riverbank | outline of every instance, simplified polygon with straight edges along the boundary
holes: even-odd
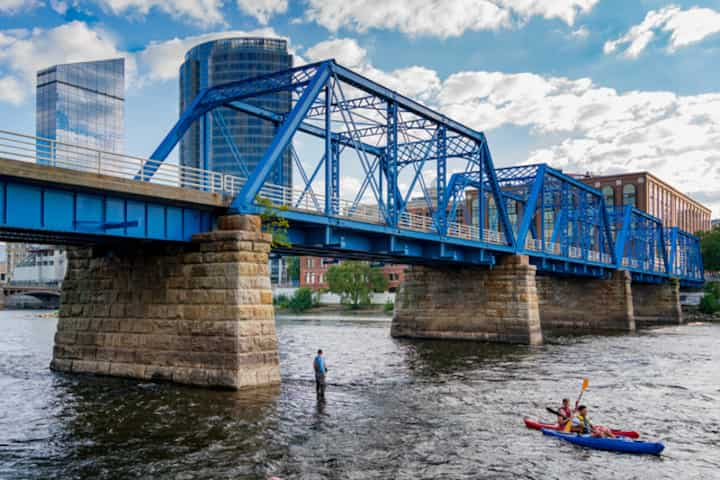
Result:
[[[392,320],[392,311],[386,312],[382,305],[372,305],[368,307],[352,310],[340,305],[321,305],[309,309],[300,313],[294,313],[287,309],[283,309],[276,306],[276,313],[275,315],[277,320],[303,321],[334,321],[389,322]]]

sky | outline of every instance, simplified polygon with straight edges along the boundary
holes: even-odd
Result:
[[[185,52],[197,43],[219,37],[241,35],[287,38],[296,64],[329,58],[392,87],[473,128],[486,133],[496,166],[545,162],[566,172],[600,174],[648,170],[713,209],[713,217],[720,217],[720,0],[701,1],[632,0],[46,0],[0,0],[0,129],[35,134],[35,72],[54,64],[118,57],[126,58],[126,153],[148,157],[178,117],[178,70]]]

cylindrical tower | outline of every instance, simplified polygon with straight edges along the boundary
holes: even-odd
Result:
[[[245,176],[254,169],[269,145],[275,133],[274,124],[228,108],[222,108],[217,110],[221,115],[210,113],[200,119],[187,131],[180,144],[180,165],[212,170],[238,176]],[[200,44],[189,50],[180,69],[180,112],[184,111],[202,89],[257,76],[292,67],[292,56],[287,51],[287,41],[280,39],[258,38],[225,38]],[[278,92],[259,99],[252,99],[247,103],[279,113],[287,113],[291,107],[291,96],[289,92]],[[269,181],[279,185],[291,186],[292,165],[290,155],[286,154],[281,163],[271,174]],[[235,143],[236,149],[232,147],[229,138]]]

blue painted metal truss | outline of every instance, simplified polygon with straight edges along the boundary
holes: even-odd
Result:
[[[597,190],[544,164],[503,168],[497,169],[497,177],[504,195],[506,208],[509,213],[517,241],[518,251],[528,255],[541,272],[561,274],[583,275],[600,277],[616,267],[610,226],[602,194]]]
[[[294,251],[392,259],[409,263],[434,261],[491,264],[495,261],[494,253],[512,253],[515,243],[485,136],[430,109],[330,61],[325,61],[251,79],[217,86],[201,92],[151,156],[155,160],[164,160],[193,122],[221,107],[234,109],[276,124],[276,135],[262,159],[241,186],[232,205],[234,211],[257,214],[263,207],[256,202],[258,197],[268,198],[274,203],[288,208],[282,214],[292,221],[291,236]],[[459,192],[478,183],[474,179],[483,175],[485,197],[499,206],[499,223],[494,231],[457,222],[455,209]],[[289,188],[268,182],[270,172],[288,152],[292,158],[302,185]],[[291,92],[295,104],[290,112],[282,114],[254,106],[252,100],[279,91]],[[300,134],[319,139],[316,159],[302,160],[292,141]],[[352,193],[343,197],[343,170],[352,168],[361,175],[362,181]],[[146,169],[142,178],[149,179],[154,172]],[[450,169],[463,173],[450,176]]]
[[[494,264],[498,255],[517,253],[527,254],[542,273],[601,277],[618,268],[631,269],[635,281],[659,281],[675,275],[694,281],[700,256],[694,237],[676,231],[674,247],[665,247],[668,235],[657,220],[634,209],[620,213],[606,209],[601,192],[544,164],[495,169],[486,136],[329,60],[210,88],[201,92],[150,157],[162,162],[193,123],[224,109],[234,109],[275,125],[275,135],[260,162],[238,184],[231,210],[258,215],[266,208],[257,201],[262,197],[271,201],[291,223],[290,236],[295,253],[389,260],[404,263],[457,262],[467,264]],[[271,172],[287,156],[292,157],[298,183],[291,186],[269,183]],[[290,112],[280,113],[261,108],[255,100],[279,92],[288,92],[294,101]],[[137,178],[150,179],[158,166],[148,166]],[[350,186],[344,172],[349,172],[361,180]]]

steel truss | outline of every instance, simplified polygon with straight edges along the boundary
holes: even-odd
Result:
[[[276,134],[258,165],[232,187],[234,212],[257,214],[264,209],[256,200],[262,196],[283,207],[282,214],[291,221],[290,237],[296,252],[399,261],[405,263],[457,262],[475,264],[494,264],[496,255],[519,253],[528,254],[541,271],[554,274],[604,276],[614,269],[627,267],[640,282],[676,276],[695,279],[700,254],[693,236],[677,231],[671,244],[659,221],[634,209],[608,212],[601,192],[544,164],[495,169],[486,136],[329,60],[207,89],[199,94],[151,156],[153,161],[163,161],[193,123],[226,107],[274,123]],[[288,113],[274,112],[251,104],[254,99],[279,92],[290,92],[294,105]],[[267,179],[285,155],[290,155],[299,174],[292,186],[271,184]],[[293,139],[300,134],[322,140],[320,158],[304,158],[293,146]],[[351,163],[362,172],[362,182],[350,199],[344,196],[343,173]],[[152,177],[157,164],[150,162],[138,176],[145,179]]]

